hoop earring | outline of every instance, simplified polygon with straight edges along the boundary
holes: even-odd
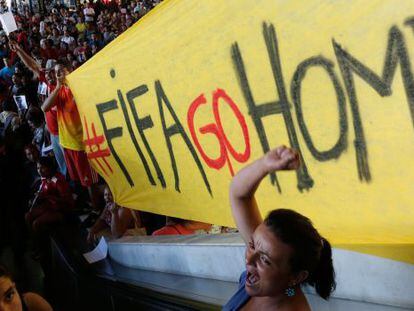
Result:
[[[296,292],[294,288],[293,287],[289,287],[285,290],[285,294],[289,297],[291,297],[295,296]]]

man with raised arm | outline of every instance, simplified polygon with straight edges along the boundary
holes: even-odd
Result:
[[[46,68],[42,69],[40,65],[29,55],[25,52],[23,48],[14,41],[10,41],[10,49],[15,52],[29,70],[33,72],[34,77],[38,79],[40,84],[46,84],[46,91],[43,95],[47,97],[54,89],[56,84],[54,70],[55,60],[49,59],[46,64]],[[45,116],[47,128],[50,134],[54,155],[59,167],[60,173],[64,176],[66,176],[67,170],[62,148],[59,143],[59,136],[57,118],[57,111],[56,107],[54,107],[46,112],[45,111]]]

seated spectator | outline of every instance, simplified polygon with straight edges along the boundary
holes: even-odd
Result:
[[[36,168],[36,173],[38,176],[37,167],[37,163],[40,157],[40,155],[39,151],[36,147],[36,146],[32,144],[27,144],[24,149],[27,162],[30,163],[34,163],[34,167]]]
[[[39,106],[38,101],[38,97],[37,93],[38,89],[38,81],[33,79],[33,75],[32,72],[28,72],[26,70],[22,76],[22,82],[24,94],[26,98],[26,101],[29,107],[34,106],[34,107],[38,107]]]
[[[95,45],[99,51],[104,45],[105,44],[101,41],[96,33],[92,33],[91,36],[91,38],[88,43],[89,43],[89,46],[93,47],[91,46]]]
[[[45,138],[45,124],[44,115],[42,111],[38,108],[37,107],[33,107],[28,110],[26,117],[28,124],[29,125],[33,132],[33,138],[32,143],[36,146],[39,151],[42,151]]]
[[[67,53],[70,53],[69,48],[68,44],[67,44],[63,41],[61,41],[59,47],[60,47],[58,51],[58,57],[59,59],[66,58]]]
[[[21,73],[15,72],[12,77],[12,81],[13,85],[10,88],[10,95],[14,96],[21,95],[25,95],[26,97],[26,90],[23,84],[22,77],[23,77]]]
[[[24,146],[30,143],[32,139],[32,135],[27,123],[23,122],[20,116],[14,114],[6,121],[6,125],[3,130],[3,135],[5,143],[9,151],[14,154],[20,158],[24,157],[23,156],[23,152]]]
[[[68,64],[72,64],[73,60],[75,60],[74,55],[72,53],[68,53],[66,56],[66,63]]]
[[[46,35],[46,24],[44,20],[41,20],[39,23],[39,32],[41,36],[41,37],[45,37]]]
[[[21,311],[25,310],[32,311],[51,311],[53,310],[49,303],[43,298],[39,295],[35,293],[29,292],[21,294],[17,291],[16,286],[10,273],[2,266],[0,266],[0,310],[13,311]]]
[[[14,66],[11,65],[10,60],[6,57],[3,58],[4,66],[0,71],[0,80],[6,85],[11,86],[13,85],[12,78],[12,77],[14,73]]]
[[[13,100],[14,99],[9,99],[3,102],[3,107],[4,111],[0,115],[0,123],[2,124],[2,128],[0,134],[4,139],[5,144],[10,152],[19,157],[23,158],[23,152],[24,146],[30,143],[32,139],[32,135],[30,130],[27,124],[23,122],[19,115],[16,113],[17,109],[16,105]]]
[[[82,55],[81,57],[80,55],[85,52],[85,48],[81,45],[83,45],[83,40],[79,38],[78,38],[76,47],[75,48],[73,51],[73,55],[81,62],[85,61],[87,59],[82,59]]]
[[[82,39],[78,39],[77,42],[77,47],[74,49],[73,54],[80,63],[82,63],[86,61],[86,52],[88,48],[87,44],[86,42],[86,47],[83,46],[84,42]]]
[[[93,1],[91,0],[88,4],[86,8],[84,8],[83,13],[85,17],[85,22],[90,23],[92,23],[94,20],[95,16],[95,12],[93,8]]]
[[[143,6],[141,2],[137,2],[134,8],[133,12],[136,13],[141,14],[141,10],[143,9]]]
[[[85,30],[86,30],[86,25],[81,17],[78,17],[77,20],[77,22],[75,26],[79,36],[77,37],[82,38],[83,38]]]
[[[94,27],[94,25],[90,23],[86,23],[86,30],[85,30],[83,39],[86,41],[90,40],[91,36],[91,34],[95,32]]]
[[[104,25],[103,30],[103,38],[104,44],[106,44],[113,40],[115,37],[115,36],[112,31],[111,33],[106,25],[105,27]]]
[[[20,24],[16,32],[17,38],[16,36],[16,41],[22,46],[25,51],[29,51],[29,42],[27,34],[27,28],[28,28],[26,24]]]
[[[99,52],[99,50],[98,46],[93,44],[92,46],[91,44],[91,52],[92,56]]]
[[[2,102],[3,110],[0,114],[0,136],[4,138],[5,144],[10,148],[9,151],[15,152],[19,154],[23,154],[23,149],[26,144],[30,143],[31,139],[31,135],[30,130],[26,124],[22,120],[17,112],[17,108],[16,104],[13,99],[9,97]]]
[[[24,150],[26,158],[26,160],[24,164],[25,173],[28,186],[29,193],[33,195],[38,188],[40,179],[40,176],[37,169],[37,163],[40,157],[40,155],[39,151],[34,144],[30,144],[26,146],[25,146]]]
[[[42,58],[47,59],[57,59],[58,57],[58,52],[53,46],[53,40],[51,39],[42,39],[40,42],[40,54]]]
[[[62,221],[66,212],[70,211],[73,207],[74,204],[71,191],[69,185],[63,176],[55,170],[56,169],[53,158],[47,157],[41,157],[37,164],[37,168],[42,180],[40,188],[32,202],[30,210],[25,217],[28,224],[35,233],[46,230],[49,225]]]
[[[153,236],[164,235],[189,235],[203,233],[207,233],[211,228],[211,224],[204,223],[195,221],[181,219],[179,218],[167,217],[167,225],[162,228],[153,232],[152,234]]]
[[[9,55],[9,51],[6,43],[1,43],[0,46],[0,57],[3,58],[8,56]],[[1,36],[2,39],[4,36]],[[4,40],[0,40],[2,41]]]
[[[11,118],[15,116],[18,116],[17,111],[17,107],[13,99],[12,99],[9,98],[2,102],[2,110],[3,110],[0,114],[0,123],[4,124],[3,125],[3,129],[5,130],[5,127],[6,129],[8,123],[10,123],[12,119]]]
[[[76,70],[80,65],[78,61],[76,59],[71,62],[71,67],[72,71]]]
[[[88,242],[92,242],[97,239],[101,235],[105,235],[105,230],[110,232],[110,236],[114,238],[119,238],[125,235],[146,235],[145,228],[142,228],[139,212],[127,208],[121,207],[114,202],[112,194],[108,186],[106,186],[104,190],[104,195],[105,207],[96,223],[91,228],[87,238]]]
[[[66,30],[65,29],[64,34],[61,38],[61,42],[63,42],[67,44],[69,49],[72,50],[74,49],[75,42],[76,42],[74,37],[70,35],[68,31]]]
[[[32,47],[38,43],[40,42],[40,34],[38,29],[37,26],[33,26],[31,29],[31,30],[28,37],[29,39],[29,45]]]
[[[54,46],[59,46],[61,40],[61,36],[58,29],[57,28],[53,28],[52,33],[52,34],[48,36],[48,39],[52,40]]]

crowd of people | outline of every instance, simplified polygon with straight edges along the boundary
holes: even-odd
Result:
[[[4,65],[0,72],[0,186],[4,192],[0,218],[0,256],[3,249],[11,248],[17,270],[24,271],[24,256],[28,251],[33,259],[42,261],[49,235],[57,225],[63,224],[85,214],[84,227],[87,231],[86,240],[93,245],[100,237],[115,238],[130,235],[141,235],[192,234],[211,231],[211,225],[202,223],[144,213],[119,206],[114,202],[111,191],[90,165],[84,150],[82,126],[74,97],[64,77],[85,62],[160,2],[155,0],[145,1],[135,1],[122,5],[115,3],[90,2],[82,5],[75,11],[62,6],[54,7],[45,14],[31,13],[27,7],[20,7],[13,13],[19,29],[8,36],[0,31],[0,52]]]
[[[29,8],[21,5],[12,9],[19,30],[7,35],[4,31],[0,31],[0,54],[4,63],[0,71],[0,188],[2,200],[0,211],[0,259],[8,251],[12,253],[11,267],[17,274],[17,282],[25,288],[27,282],[27,253],[33,259],[42,261],[48,241],[49,234],[59,225],[67,223],[84,213],[88,215],[84,228],[91,227],[87,238],[92,244],[101,235],[117,238],[124,235],[149,234],[166,224],[166,218],[146,215],[119,206],[114,202],[110,191],[89,164],[82,142],[83,138],[82,127],[74,98],[66,82],[66,75],[80,66],[160,2],[144,0],[120,5],[116,2],[104,3],[84,3],[74,11],[59,5],[42,14],[30,12]],[[7,287],[7,295],[12,296],[13,287]],[[1,276],[11,283],[8,272]],[[25,300],[23,295],[18,303],[24,305]]]
[[[82,126],[74,98],[65,78],[71,71],[75,70],[160,2],[156,0],[133,0],[124,4],[95,2],[83,3],[75,11],[58,5],[44,14],[30,12],[29,8],[20,6],[13,11],[19,29],[8,36],[2,31],[0,35],[0,52],[4,65],[0,72],[0,188],[2,200],[0,212],[0,253],[7,248],[12,249],[16,271],[24,271],[24,258],[28,251],[35,260],[40,260],[49,235],[57,225],[72,221],[86,212],[87,218],[83,222],[83,228],[88,229],[84,239],[93,244],[101,236],[116,238],[129,235],[193,234],[212,231],[212,225],[175,218],[167,218],[122,207],[115,203],[110,189],[99,177],[90,165],[84,150]],[[298,159],[291,149],[279,149],[256,163],[256,168],[247,168],[235,176],[230,197],[237,226],[247,244],[246,262],[248,272],[242,275],[241,283],[245,284],[227,306],[227,310],[236,310],[246,304],[252,307],[264,304],[271,305],[287,300],[282,297],[296,297],[289,302],[307,311],[303,294],[300,290],[300,285],[305,283],[315,286],[322,297],[327,298],[334,287],[333,273],[329,243],[320,236],[312,226],[309,220],[300,215],[286,211],[273,213],[263,222],[254,199],[254,192],[264,176],[274,170],[296,168]],[[0,290],[10,296],[9,302],[30,307],[31,301],[38,301],[47,310],[51,309],[49,304],[34,294],[18,295],[12,278],[7,270],[0,266]],[[254,298],[268,295],[276,299],[266,300]],[[271,264],[274,260],[284,265],[277,268]],[[279,278],[279,283],[272,283],[270,276]],[[265,257],[262,253],[263,247],[268,248]],[[298,229],[301,235],[299,240],[295,236]],[[280,219],[293,227],[280,224]],[[24,273],[19,276],[24,284]],[[288,294],[283,293],[285,289],[291,289]],[[228,231],[225,227],[217,232]]]

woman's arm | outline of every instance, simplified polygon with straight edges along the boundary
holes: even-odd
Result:
[[[281,146],[268,152],[261,158],[255,161],[238,172],[233,178],[230,188],[230,202],[234,219],[241,235],[246,244],[250,241],[252,235],[255,230],[263,221],[262,217],[258,208],[254,195],[262,179],[268,174],[274,171],[296,169],[299,165],[299,155],[293,150],[284,146]]]
[[[54,89],[46,99],[43,104],[42,103],[41,109],[45,112],[49,111],[52,107],[56,105],[56,100],[58,96],[62,84],[58,81],[58,82],[55,89]]]
[[[39,64],[29,55],[21,48],[19,44],[13,41],[9,41],[9,45],[12,51],[16,52],[16,53],[22,61],[27,68],[32,71],[35,77],[38,78],[40,74],[41,68]]]
[[[133,221],[133,217],[130,209],[121,207],[114,207],[114,209],[112,212],[111,230],[113,237],[118,238],[122,237],[127,230],[131,225]],[[116,205],[115,202],[114,205]]]
[[[91,243],[92,242],[97,238],[96,233],[108,227],[107,226],[106,222],[101,218],[105,215],[107,207],[106,209],[105,207],[100,216],[95,223],[90,229],[87,237],[87,241]]]

